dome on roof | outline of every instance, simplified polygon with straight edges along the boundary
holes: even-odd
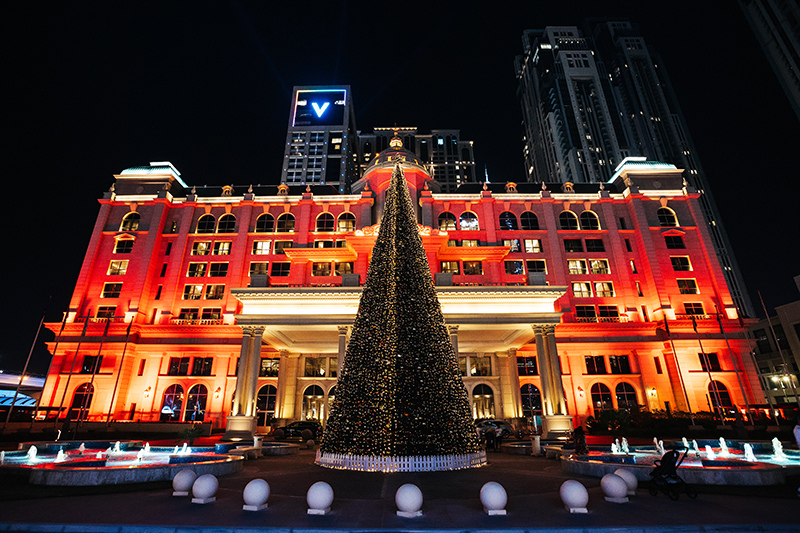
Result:
[[[402,141],[396,134],[390,141],[389,147],[376,155],[368,164],[365,170],[365,174],[374,168],[390,165],[393,165],[398,159],[408,164],[414,165],[424,170],[424,166],[415,153],[404,148]]]

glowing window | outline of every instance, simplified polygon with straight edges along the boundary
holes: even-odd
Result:
[[[101,295],[102,298],[118,298],[121,293],[122,283],[105,283]]]
[[[511,212],[506,211],[499,215],[499,230],[518,230],[517,217]]]
[[[192,248],[191,255],[199,255],[201,256],[209,254],[211,247],[211,241],[197,241],[193,243]]]
[[[559,228],[562,230],[579,230],[578,218],[575,214],[570,211],[563,211],[559,216]]]
[[[444,212],[439,215],[438,220],[438,226],[440,231],[456,231],[456,216],[448,212]]]
[[[226,214],[220,217],[217,227],[217,233],[231,233],[235,232],[236,219],[234,215],[230,214]]]
[[[253,241],[252,255],[267,255],[270,253],[271,245],[271,241]]]
[[[350,232],[355,230],[356,217],[353,214],[348,212],[344,212],[338,216],[338,232]]]
[[[580,223],[581,229],[586,230],[600,230],[600,224],[598,216],[594,212],[590,211],[583,211],[580,216]]]
[[[129,262],[128,260],[112,260],[109,265],[107,273],[109,275],[124,275],[126,274]]]
[[[674,212],[670,208],[664,207],[660,207],[657,212],[658,219],[660,226],[665,227],[673,227],[678,226],[677,218]]]
[[[470,212],[463,212],[460,217],[460,229],[468,231],[475,230],[479,230],[479,224],[478,217],[474,213]]]
[[[294,232],[295,226],[295,217],[290,213],[284,213],[278,217],[277,224],[277,232]]]
[[[134,241],[126,239],[124,240],[118,240],[115,242],[114,253],[117,254],[122,254],[131,253],[133,247]]]
[[[328,213],[322,213],[317,217],[316,222],[316,232],[330,232],[334,231],[335,220],[332,214]]]
[[[695,279],[678,279],[677,282],[680,294],[699,294],[699,290]]]
[[[257,218],[256,223],[255,231],[261,233],[274,231],[274,217],[268,213],[264,213]]]
[[[120,231],[135,231],[138,229],[141,218],[139,213],[135,212],[129,212],[123,219],[120,227]]]
[[[207,285],[206,287],[205,298],[208,300],[218,300],[223,299],[225,287],[225,285]]]
[[[216,221],[214,217],[209,214],[205,214],[200,217],[198,221],[197,226],[196,233],[214,233],[216,225]]]

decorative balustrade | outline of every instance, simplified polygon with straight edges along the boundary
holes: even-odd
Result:
[[[424,456],[368,456],[344,454],[334,454],[317,451],[315,464],[328,468],[374,472],[413,472],[454,470],[479,467],[486,465],[486,452],[482,451],[477,453],[448,455]]]

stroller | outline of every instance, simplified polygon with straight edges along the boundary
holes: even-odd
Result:
[[[651,480],[649,491],[654,496],[658,495],[659,490],[668,495],[671,500],[679,500],[680,493],[684,493],[690,498],[696,498],[698,493],[677,474],[677,470],[686,455],[685,451],[682,456],[680,451],[673,450],[664,454],[661,460],[655,460],[655,468],[650,472]]]

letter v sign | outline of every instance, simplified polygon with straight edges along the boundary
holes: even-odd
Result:
[[[329,102],[325,102],[321,107],[315,102],[312,102],[312,106],[319,118],[320,117],[321,117],[329,105]]]

